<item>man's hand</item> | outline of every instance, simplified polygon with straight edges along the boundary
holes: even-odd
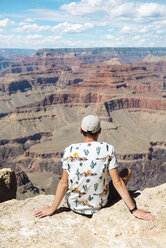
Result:
[[[53,215],[55,211],[52,207],[48,206],[46,206],[42,208],[37,210],[34,215],[36,216],[34,217],[43,218],[44,217]]]
[[[136,218],[142,219],[148,221],[154,220],[155,218],[154,214],[153,216],[149,211],[141,210],[143,209],[138,209],[134,211],[133,214]]]

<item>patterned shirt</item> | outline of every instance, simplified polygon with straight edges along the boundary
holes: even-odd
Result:
[[[95,142],[73,144],[66,148],[62,159],[63,165],[63,169],[67,170],[68,176],[68,190],[66,196],[69,207],[74,211],[78,213],[90,215],[98,211],[101,207],[106,205],[107,203],[109,191],[109,170],[114,168],[118,166],[115,155],[113,146],[107,143],[103,142],[102,143],[93,141]]]

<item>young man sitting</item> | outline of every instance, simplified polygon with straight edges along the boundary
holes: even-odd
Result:
[[[57,188],[55,198],[52,206],[47,206],[40,209],[35,212],[35,216],[40,218],[54,214],[65,194],[66,196],[67,203],[70,209],[79,214],[91,216],[103,207],[107,205],[109,197],[113,194],[112,187],[109,187],[109,180],[111,176],[113,186],[121,197],[129,209],[129,210],[135,217],[146,220],[154,220],[155,218],[150,212],[137,208],[130,195],[126,187],[126,185],[131,175],[131,170],[127,169],[119,175],[118,170],[118,166],[113,146],[105,142],[97,142],[98,138],[101,132],[100,121],[97,116],[89,115],[83,118],[80,131],[84,138],[84,142],[73,144],[66,148],[64,154],[62,161],[63,163],[63,174]]]

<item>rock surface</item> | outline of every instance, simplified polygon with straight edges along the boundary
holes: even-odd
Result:
[[[15,174],[13,170],[9,169],[3,169],[1,170],[0,171],[0,203],[11,199],[16,198],[17,183]]]
[[[85,248],[127,248],[133,248],[137,247],[142,248],[162,248],[166,247],[166,210],[166,183],[157,187],[149,189],[145,189],[144,191],[135,193],[137,204],[140,208],[147,209],[151,211],[156,217],[156,221],[148,222],[137,219],[132,215],[129,212],[122,200],[107,208],[104,208],[94,215],[91,219],[74,213],[67,208],[64,201],[55,215],[42,219],[38,219],[33,216],[34,211],[41,206],[51,204],[53,200],[54,196],[50,195],[45,196],[41,195],[34,198],[29,198],[23,201],[13,200],[6,202],[0,204],[0,248],[40,248],[79,248],[87,247]]]

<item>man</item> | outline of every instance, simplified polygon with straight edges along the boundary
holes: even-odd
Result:
[[[47,206],[40,209],[35,212],[35,216],[40,218],[54,214],[65,194],[66,196],[67,203],[70,209],[79,214],[91,216],[103,207],[107,205],[109,195],[111,195],[111,189],[109,186],[109,178],[111,175],[112,184],[127,206],[129,210],[135,217],[146,220],[153,220],[156,218],[148,211],[138,209],[132,199],[126,187],[127,182],[130,177],[131,171],[127,169],[127,175],[123,178],[120,177],[118,171],[118,166],[113,146],[104,142],[101,143],[97,141],[101,132],[100,121],[97,116],[89,115],[83,118],[80,130],[84,137],[84,142],[73,144],[66,148],[64,154],[62,161],[63,163],[63,175],[58,185],[54,201],[51,207]]]

